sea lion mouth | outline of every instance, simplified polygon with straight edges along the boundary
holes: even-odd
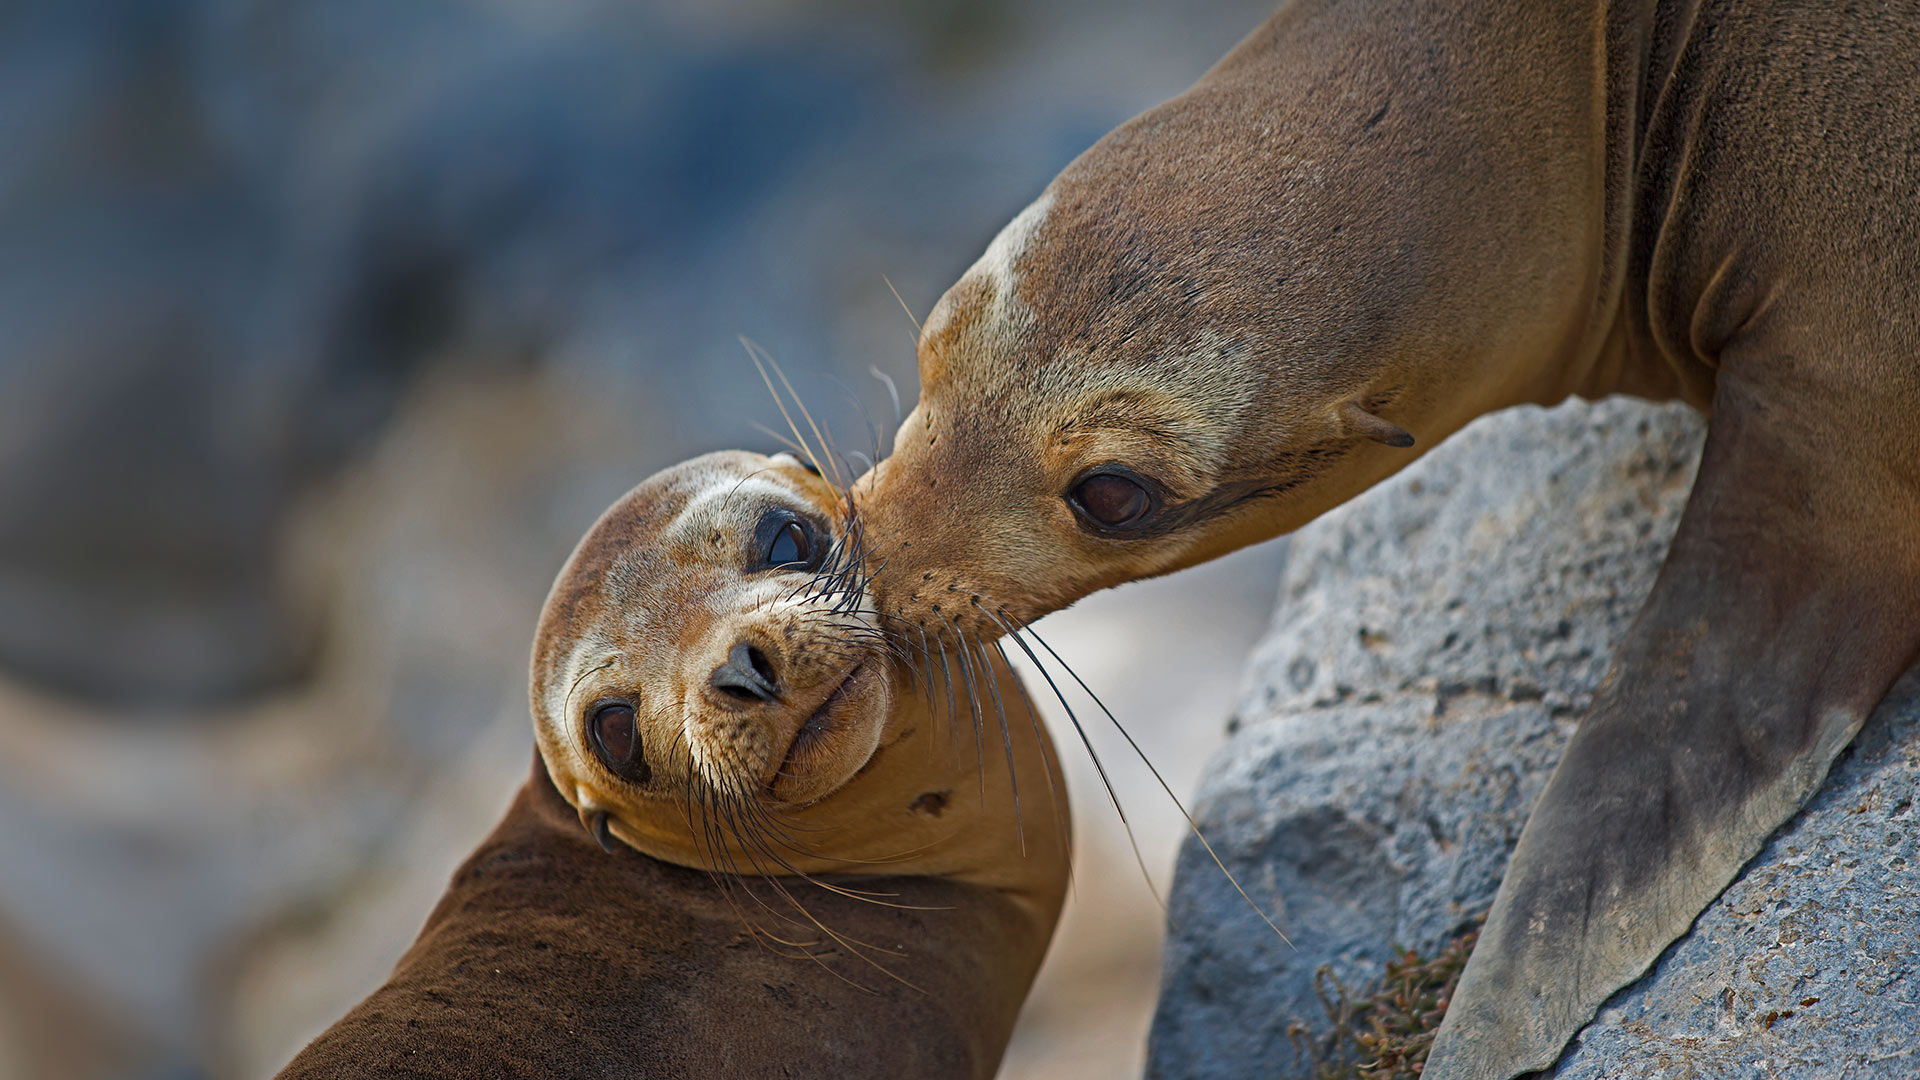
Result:
[[[868,679],[863,677],[868,671],[869,661],[861,661],[853,666],[822,702],[808,716],[799,728],[770,779],[769,788],[777,788],[783,780],[801,779],[796,771],[814,751],[822,749],[841,726],[850,708],[857,708]]]
[[[801,743],[818,741],[830,730],[836,718],[837,706],[848,697],[850,689],[866,666],[864,661],[854,666],[821,704],[813,711],[802,725],[789,749],[789,758],[795,747],[804,748]]]

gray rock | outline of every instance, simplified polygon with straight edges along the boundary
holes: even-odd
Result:
[[[1686,498],[1704,425],[1687,409],[1622,401],[1509,411],[1476,423],[1420,463],[1296,535],[1274,627],[1252,659],[1228,746],[1216,758],[1198,800],[1198,818],[1224,862],[1294,942],[1278,943],[1195,843],[1183,850],[1171,899],[1161,1001],[1150,1038],[1150,1077],[1310,1075],[1331,1026],[1314,974],[1322,966],[1353,991],[1374,985],[1396,945],[1432,952],[1487,908],[1530,808],[1652,581]],[[1897,687],[1818,795],[1642,981],[1613,999],[1556,1070],[1563,1077],[1669,1076],[1902,1075],[1920,1074],[1920,876],[1914,798],[1920,779],[1920,671]]]

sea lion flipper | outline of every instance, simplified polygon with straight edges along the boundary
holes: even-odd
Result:
[[[1808,447],[1805,433],[1724,377],[1700,475],[1662,572],[1587,715],[1532,813],[1422,1075],[1440,1080],[1499,1080],[1549,1066],[1610,995],[1640,977],[1818,787],[1833,760],[1920,647],[1920,550],[1900,521],[1920,521],[1920,494],[1898,464],[1885,471],[1860,447]],[[1819,464],[1849,461],[1847,476]]]

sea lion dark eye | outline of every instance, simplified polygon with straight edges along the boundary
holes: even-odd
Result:
[[[821,553],[818,531],[810,522],[788,510],[771,510],[763,516],[755,531],[757,560],[756,569],[789,570],[810,570],[815,568]]]
[[[596,753],[611,772],[635,783],[642,783],[650,778],[650,768],[646,762],[633,706],[616,701],[597,705],[590,712],[588,724],[589,733]]]
[[[1152,508],[1153,498],[1145,486],[1128,476],[1112,472],[1101,472],[1082,480],[1071,492],[1070,501],[1085,515],[1099,525],[1110,528],[1120,528],[1137,522]]]
[[[766,560],[771,566],[780,567],[808,563],[810,553],[810,545],[804,529],[798,521],[789,521],[777,531],[767,553]]]

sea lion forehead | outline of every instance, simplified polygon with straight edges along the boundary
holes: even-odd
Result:
[[[689,505],[717,489],[735,483],[770,460],[759,455],[724,451],[689,461],[654,474],[612,504],[581,539],[549,595],[536,645],[578,637],[586,627],[606,618],[611,610],[640,599],[650,588],[670,584],[680,576],[674,544],[662,542],[673,523],[684,519]]]
[[[737,450],[711,453],[661,471],[640,484],[609,508],[582,541],[575,572],[602,575],[627,567],[649,565],[671,556],[677,544],[696,538],[695,531],[712,529],[720,511],[737,502],[743,507],[762,505],[770,499],[795,500],[805,497],[782,471],[776,459]]]
[[[715,528],[731,523],[736,515],[746,524],[761,510],[771,505],[822,508],[820,498],[806,490],[772,458],[762,458],[758,467],[744,468],[735,463],[728,463],[734,467],[716,470],[691,489],[673,517],[662,529],[662,540],[670,544],[678,542],[696,542],[711,537]]]
[[[996,235],[982,255],[941,298],[922,325],[919,352],[923,384],[941,381],[950,373],[949,362],[955,350],[1013,351],[1032,322],[1032,314],[1022,299],[1021,283],[1030,253],[1046,225],[1055,196],[1050,189],[1023,210]],[[1005,372],[1004,368],[981,369],[961,364],[954,373]]]

